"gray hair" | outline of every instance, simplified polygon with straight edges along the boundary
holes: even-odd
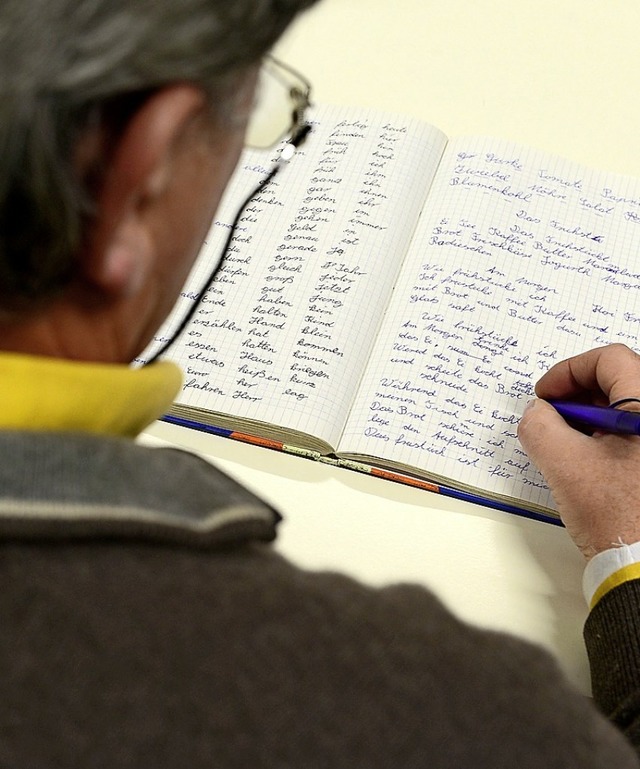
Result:
[[[145,94],[174,81],[190,81],[209,92],[264,56],[296,14],[316,0],[2,0],[0,7],[0,314],[31,307],[54,295],[65,286],[72,274],[90,207],[89,191],[81,186],[72,166],[73,147],[98,109],[111,121],[116,114],[124,122]]]

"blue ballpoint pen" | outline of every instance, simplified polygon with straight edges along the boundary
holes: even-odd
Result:
[[[640,413],[627,411],[608,407],[602,407],[565,401],[550,400],[549,403],[568,421],[600,431],[614,433],[640,435]]]

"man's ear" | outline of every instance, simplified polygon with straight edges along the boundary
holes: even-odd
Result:
[[[154,204],[161,200],[171,182],[173,162],[182,137],[205,105],[205,97],[202,91],[190,84],[178,84],[164,88],[150,96],[130,119],[109,155],[97,196],[95,217],[88,233],[80,267],[83,279],[106,298],[117,299],[133,295],[143,283],[155,260],[156,246],[150,226]]]

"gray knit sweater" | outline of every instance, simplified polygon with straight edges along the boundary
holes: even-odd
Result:
[[[633,749],[590,703],[572,690],[547,654],[517,639],[461,624],[426,590],[405,584],[374,591],[338,574],[303,572],[274,553],[270,545],[278,518],[274,511],[203,461],[179,451],[142,448],[127,441],[82,436],[0,433],[0,766],[15,769],[173,768],[314,769],[342,767],[403,769],[418,768],[638,767]],[[616,622],[629,607],[614,605],[604,622]],[[639,639],[618,635],[616,642],[636,647]],[[610,654],[606,640],[595,656]],[[640,595],[632,608],[638,615]]]

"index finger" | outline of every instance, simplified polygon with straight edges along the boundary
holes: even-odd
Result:
[[[544,399],[581,398],[596,403],[608,404],[627,397],[640,398],[640,357],[624,344],[614,344],[604,347],[596,348],[563,361],[553,366],[537,383],[535,390],[537,396]]]

